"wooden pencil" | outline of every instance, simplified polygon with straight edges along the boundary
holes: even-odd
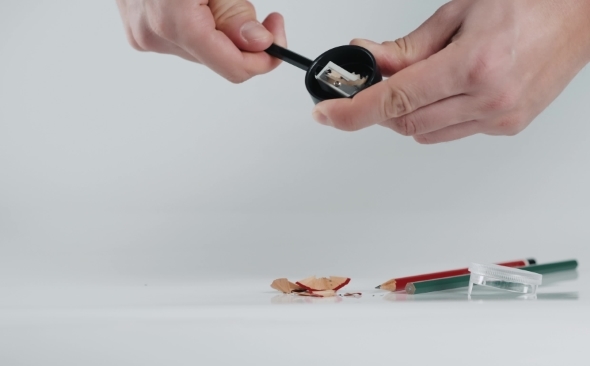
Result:
[[[463,287],[468,287],[470,279],[470,274],[452,277],[436,279],[417,282],[411,282],[406,284],[405,291],[409,294],[419,294],[445,290]],[[520,269],[541,274],[545,274],[563,271],[576,269],[578,265],[577,260],[569,260],[565,261],[543,264],[538,264],[520,267]]]
[[[408,283],[452,277],[469,274],[468,268],[463,268],[459,269],[438,272],[419,275],[398,278],[390,280],[376,287],[378,289],[393,291],[403,291]],[[537,263],[533,258],[529,259],[498,263],[500,265],[510,267],[521,267],[531,265]]]

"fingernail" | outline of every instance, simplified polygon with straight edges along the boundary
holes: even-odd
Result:
[[[325,114],[324,114],[316,108],[317,109],[314,109],[312,113],[312,117],[318,122],[321,124],[328,126],[333,126],[332,122],[327,118]]]
[[[268,30],[260,23],[256,21],[249,21],[242,25],[240,32],[241,36],[248,42],[259,41],[268,38],[270,34]]]

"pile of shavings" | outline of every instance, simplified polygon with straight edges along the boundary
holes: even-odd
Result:
[[[344,287],[350,282],[350,278],[333,276],[318,278],[316,276],[312,276],[293,283],[285,278],[280,278],[273,281],[270,287],[286,294],[294,294],[299,296],[322,297],[332,297],[337,295],[337,291]],[[356,297],[360,296],[360,293],[347,293],[341,296],[352,296]]]

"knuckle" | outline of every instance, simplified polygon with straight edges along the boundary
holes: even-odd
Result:
[[[484,85],[489,83],[493,80],[494,74],[494,56],[490,52],[484,51],[477,51],[468,65],[467,70],[467,81],[469,85],[477,86]]]
[[[456,16],[457,12],[456,8],[457,10],[456,2],[452,1],[451,1],[447,3],[438,8],[434,14],[434,17],[440,21],[441,22],[445,23],[452,19]]]
[[[491,113],[511,111],[517,108],[519,98],[516,92],[506,90],[499,93],[485,102],[485,104],[483,108],[485,112]]]
[[[386,41],[382,43],[383,45],[388,47],[397,49],[398,52],[399,50],[399,54],[410,54],[412,50],[412,44],[410,41],[408,36],[404,36],[406,37],[399,38],[393,41]]]
[[[382,110],[381,112],[384,119],[396,118],[409,113],[412,111],[410,100],[406,92],[396,87],[390,86],[390,87],[387,93],[385,93],[385,98],[381,104],[382,106]]]
[[[233,74],[226,75],[225,78],[229,81],[234,84],[239,84],[243,83],[251,78],[247,73],[231,73]]]
[[[149,25],[154,33],[160,37],[166,39],[170,39],[174,38],[174,29],[173,22],[170,22],[163,14],[159,13],[150,13],[149,16]]]
[[[134,33],[134,39],[137,44],[142,50],[147,51],[155,51],[157,47],[158,43],[157,36],[149,30],[145,28],[142,28],[135,32]]]
[[[417,136],[413,136],[414,140],[418,143],[424,145],[429,145],[435,143],[434,141],[430,139],[427,135],[415,135]]]
[[[387,50],[386,52],[382,52],[381,56],[384,61],[384,65],[389,65],[384,68],[389,67],[394,70],[398,70],[403,69],[407,67],[411,64],[411,56],[414,51],[409,36],[405,36],[407,37],[400,38],[394,41],[386,41],[381,43]]]
[[[354,120],[350,114],[346,114],[338,116],[338,118],[334,118],[332,121],[334,127],[340,130],[350,132],[357,131],[361,129],[358,123]]]
[[[131,31],[127,32],[127,40],[130,46],[134,49],[138,51],[144,51],[146,50],[142,48],[136,40]]]
[[[508,136],[514,136],[521,132],[526,126],[522,117],[517,114],[513,114],[503,118],[498,122],[498,128],[501,134]]]
[[[495,42],[487,42],[487,44],[472,51],[467,61],[467,83],[472,86],[481,86],[498,85],[510,71],[514,64],[514,55],[512,49],[492,44]]]
[[[413,116],[405,116],[393,120],[392,126],[395,131],[405,136],[413,136],[418,133],[417,124]]]
[[[137,40],[137,31],[132,27],[128,25],[127,24],[125,31],[128,44],[134,49],[142,52],[146,51],[139,43]]]
[[[219,1],[215,3],[220,5],[214,6],[211,8],[213,15],[216,20],[216,24],[223,26],[225,24],[229,23],[233,19],[239,16],[243,16],[244,14],[255,13],[254,7],[249,1],[229,2]]]

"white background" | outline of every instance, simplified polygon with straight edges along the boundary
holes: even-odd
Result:
[[[584,69],[559,98],[519,136],[509,138],[478,136],[451,143],[425,147],[380,126],[353,133],[340,132],[315,123],[310,116],[312,103],[305,90],[302,71],[288,65],[238,86],[231,84],[204,68],[175,57],[135,52],[128,46],[114,1],[25,1],[0,2],[0,287],[0,364],[5,365],[91,364],[88,358],[60,352],[73,346],[99,353],[94,364],[130,364],[136,348],[149,347],[151,356],[139,364],[158,364],[174,353],[171,364],[199,364],[198,352],[180,340],[191,334],[210,359],[208,364],[245,361],[236,354],[214,355],[223,342],[237,339],[226,322],[241,318],[260,342],[250,348],[257,365],[266,359],[264,341],[276,341],[277,319],[326,317],[312,339],[325,335],[331,347],[367,352],[375,344],[381,357],[388,342],[378,320],[392,316],[405,318],[402,329],[411,328],[424,316],[425,333],[440,311],[448,320],[435,326],[428,340],[441,339],[466,310],[468,322],[456,327],[457,336],[474,330],[471,323],[487,315],[488,341],[495,339],[503,326],[512,326],[524,315],[532,335],[548,332],[570,338],[569,361],[576,361],[577,342],[589,335],[584,264],[590,260],[588,239],[590,235],[590,123],[590,70]],[[363,300],[366,308],[333,304],[297,315],[298,307],[270,307],[268,284],[276,276],[297,279],[314,274],[358,277],[356,289],[397,276],[462,266],[472,261],[490,262],[533,257],[542,262],[576,258],[581,262],[580,280],[548,291],[568,295],[551,301],[486,303],[488,315],[460,302],[415,302],[395,311],[378,301]],[[359,36],[381,42],[404,36],[432,14],[444,1],[259,1],[254,1],[261,19],[273,10],[285,15],[290,49],[310,58]],[[515,346],[510,353],[539,365],[559,358],[548,339],[538,351],[531,340],[521,354]],[[379,336],[361,345],[341,332],[345,318],[355,319],[357,328]],[[199,326],[174,333],[180,319],[192,319]],[[168,319],[177,306],[189,307],[187,318]],[[171,321],[165,330],[155,330],[148,318]],[[290,349],[304,333],[294,332],[284,339]],[[169,351],[157,353],[162,342],[172,342]],[[397,333],[393,347],[402,347],[403,333]],[[440,344],[440,351],[456,348],[451,342]],[[145,338],[128,337],[119,326]],[[557,314],[569,314],[570,318],[552,318]],[[539,351],[543,357],[525,358]],[[208,339],[206,329],[218,335]]]

